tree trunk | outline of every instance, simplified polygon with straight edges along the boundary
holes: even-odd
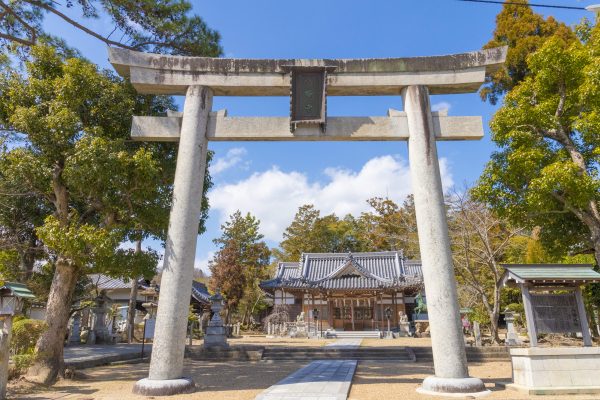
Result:
[[[128,343],[132,344],[134,337],[134,325],[136,309],[137,301],[137,295],[138,291],[137,278],[133,278],[131,283],[130,298],[129,298],[127,318],[127,322],[126,326]],[[136,246],[135,253],[137,254],[141,253],[141,240],[136,240]]]
[[[134,327],[136,309],[138,288],[137,279],[132,279],[131,285],[130,296],[128,305],[127,322],[126,327],[127,335],[127,339],[128,343],[132,343],[134,339],[134,331],[135,325]]]
[[[502,284],[500,279],[495,283],[494,292],[494,298],[493,311],[491,315],[490,314],[491,320],[491,332],[494,343],[500,344],[500,341],[498,327],[498,323],[500,311],[500,296],[501,286]]]
[[[56,267],[47,303],[45,320],[47,328],[40,337],[35,348],[36,358],[34,363],[29,369],[27,375],[28,380],[48,385],[54,383],[58,377],[64,373],[64,367],[63,350],[74,289],[78,278],[76,269],[65,257],[58,257]]]
[[[600,265],[600,229],[599,227],[597,236],[593,237],[593,241],[595,254],[596,263],[599,267]]]
[[[28,240],[27,247],[20,252],[20,268],[23,276],[22,277],[25,281],[29,280],[32,274],[35,263],[35,252],[34,248],[37,244],[37,238],[33,233]]]

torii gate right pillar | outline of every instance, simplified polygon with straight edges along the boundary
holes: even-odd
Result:
[[[468,372],[464,340],[461,326],[456,283],[454,275],[449,235],[434,130],[433,119],[431,114],[428,88],[424,86],[407,86],[402,92],[409,130],[408,149],[420,249],[430,325],[435,375],[425,379],[418,391],[425,394],[440,395],[455,393],[488,394],[481,379],[469,377]]]

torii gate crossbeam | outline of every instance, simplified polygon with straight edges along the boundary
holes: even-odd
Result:
[[[349,140],[408,141],[409,156],[420,248],[430,324],[435,375],[425,379],[419,392],[438,395],[461,394],[479,395],[487,393],[481,379],[469,377],[467,366],[437,152],[436,140],[474,140],[483,137],[481,117],[450,117],[441,112],[430,112],[429,94],[467,93],[477,91],[487,76],[502,65],[506,56],[506,47],[446,56],[378,59],[281,60],[227,59],[159,55],[109,48],[110,61],[120,75],[128,77],[139,93],[180,95],[185,93],[186,98],[183,112],[164,117],[133,117],[132,138],[138,140],[179,141],[174,189],[149,377],[138,382],[134,388],[135,393],[150,395],[169,395],[193,390],[193,381],[182,377],[186,329],[208,140]],[[328,96],[402,95],[404,103],[404,112],[390,110],[387,117],[336,117],[327,119],[327,130],[311,125],[301,125],[291,133],[289,117],[228,117],[224,111],[211,112],[213,96],[286,96],[290,94],[291,80],[290,68],[327,68],[326,87]]]

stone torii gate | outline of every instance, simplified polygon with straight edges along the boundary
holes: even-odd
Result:
[[[179,141],[177,162],[153,349],[148,378],[140,380],[134,387],[134,392],[147,395],[169,395],[194,390],[194,382],[182,376],[188,308],[191,288],[208,141],[301,141],[408,141],[409,158],[432,342],[435,375],[426,378],[418,391],[431,394],[468,393],[472,395],[485,394],[485,387],[481,379],[469,377],[461,325],[436,145],[436,140],[477,140],[483,137],[482,117],[451,117],[442,112],[431,112],[429,94],[475,93],[489,74],[502,65],[506,55],[506,47],[446,56],[376,59],[263,60],[190,57],[159,55],[109,48],[110,61],[119,74],[129,78],[139,93],[150,94],[186,95],[183,113],[174,113],[166,117],[134,117],[131,134],[133,140]],[[291,117],[228,117],[225,111],[211,112],[213,96],[291,96]],[[402,95],[405,111],[390,110],[385,117],[326,117],[326,100],[329,96]]]

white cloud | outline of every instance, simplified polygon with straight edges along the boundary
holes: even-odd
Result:
[[[216,159],[215,162],[210,165],[210,171],[211,175],[216,175],[239,164],[247,153],[246,148],[238,147],[228,150],[225,156]]]
[[[400,204],[411,192],[409,167],[406,160],[388,155],[374,158],[365,163],[358,172],[339,168],[327,168],[323,173],[329,178],[327,183],[310,182],[305,174],[293,171],[289,172],[282,171],[276,166],[264,172],[256,172],[246,179],[230,184],[217,185],[209,195],[211,208],[219,213],[219,218],[222,223],[238,209],[244,213],[249,212],[261,220],[261,231],[267,239],[280,242],[284,229],[288,226],[299,206],[306,204],[312,204],[324,214],[334,213],[340,216],[348,214],[358,215],[369,208],[365,200],[375,196],[388,197]],[[445,159],[441,159],[440,164],[443,185],[446,190],[454,184]]]
[[[205,258],[196,258],[195,261],[194,265],[194,269],[199,269],[203,271],[207,276],[210,275],[210,271],[208,267],[209,262],[214,258],[215,252],[213,251],[208,251]]]
[[[439,102],[432,105],[431,108],[432,111],[443,111],[441,110],[449,111],[451,108],[451,104],[447,102],[443,101],[441,102]]]

